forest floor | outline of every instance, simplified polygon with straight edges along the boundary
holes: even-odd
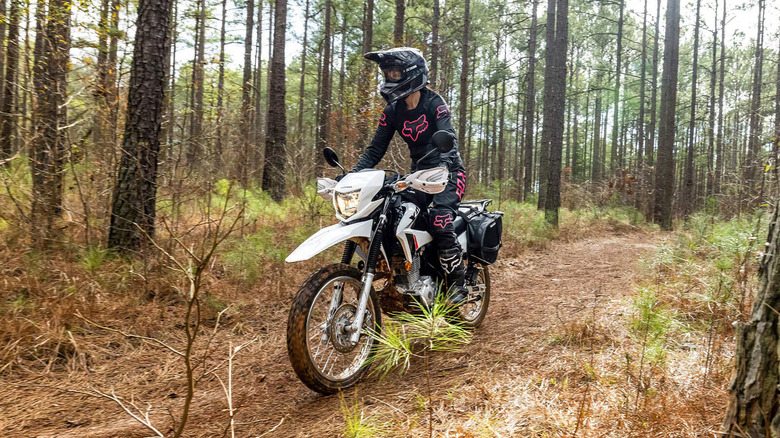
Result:
[[[653,391],[639,390],[633,380],[643,381],[624,346],[626,342],[627,301],[634,292],[641,258],[651,254],[666,234],[618,226],[598,234],[569,241],[555,240],[539,248],[526,249],[491,266],[492,296],[487,319],[461,351],[435,353],[430,357],[434,437],[531,436],[713,436],[709,429],[717,426],[725,397],[723,384],[700,385],[698,376],[678,375],[671,369],[657,375]],[[285,334],[288,301],[268,306],[259,301],[246,309],[266,309],[264,314],[248,320],[244,329],[233,328],[232,333],[262,333],[261,340],[238,355],[233,366],[233,398],[236,409],[236,437],[327,437],[344,436],[346,417],[362,418],[363,436],[428,436],[427,381],[422,360],[414,360],[406,375],[390,374],[382,379],[374,374],[343,395],[320,396],[299,383],[287,359]],[[150,403],[152,420],[166,436],[174,425],[170,413],[179,411],[183,394],[179,359],[153,348],[137,348],[114,360],[94,363],[87,371],[45,374],[31,378],[0,379],[0,435],[34,437],[143,437],[152,433],[120,410],[114,402],[78,392],[96,388],[132,399],[145,410]],[[221,436],[226,431],[227,403],[220,383],[213,378],[199,387],[185,436]],[[214,349],[228,351],[226,339],[219,339]],[[291,297],[296,285],[283,286],[284,296]],[[298,273],[295,282],[305,279],[305,273]],[[653,396],[660,387],[661,397]]]

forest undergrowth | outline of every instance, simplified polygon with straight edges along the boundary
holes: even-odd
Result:
[[[263,355],[262,342],[272,337],[283,337],[283,328],[267,324],[285,314],[296,288],[316,267],[339,257],[336,248],[303,263],[287,266],[283,260],[296,245],[322,227],[335,222],[329,205],[308,188],[278,204],[256,189],[244,190],[224,179],[206,190],[193,189],[189,197],[160,196],[156,243],[137,258],[119,258],[101,247],[103,223],[94,220],[87,240],[87,210],[72,191],[61,240],[48,253],[27,251],[25,225],[8,215],[0,223],[0,256],[3,280],[0,286],[0,380],[24,391],[42,387],[96,397],[116,394],[119,401],[136,398],[157,406],[171,401],[178,408],[184,388],[181,364],[175,353],[188,344],[182,318],[187,308],[189,283],[171,260],[178,260],[192,271],[193,254],[214,236],[215,221],[227,218],[238,221],[203,268],[197,310],[201,336],[192,345],[206,386],[215,385],[239,351],[234,348],[250,343],[241,354]],[[579,423],[626,422],[636,427],[654,416],[668,415],[682,405],[709,420],[720,414],[729,367],[731,324],[748,310],[755,267],[755,234],[755,217],[722,221],[711,215],[694,215],[682,232],[668,235],[658,252],[644,262],[644,273],[633,299],[600,305],[597,292],[588,318],[561,322],[546,340],[555,357],[540,374],[568,376],[561,379],[542,378],[529,386],[518,386],[512,404],[540,403],[538,413],[554,414],[553,400],[569,399],[559,406]],[[539,249],[554,241],[571,241],[612,233],[648,229],[639,213],[615,200],[604,202],[582,200],[577,191],[578,209],[562,209],[560,229],[551,229],[533,203],[495,202],[491,208],[505,210],[503,259],[515,257],[530,249]],[[0,430],[25,430],[36,422],[34,411],[0,420]],[[193,405],[195,419],[206,413],[213,401]],[[169,413],[151,411],[158,422],[176,424]],[[471,197],[496,196],[489,188],[476,188]],[[0,199],[7,212],[15,207],[7,194]],[[246,360],[244,373],[263,374]],[[357,406],[352,412],[352,424],[364,417]],[[122,405],[101,403],[102,408],[118,412]],[[587,385],[575,385],[572,378]]]

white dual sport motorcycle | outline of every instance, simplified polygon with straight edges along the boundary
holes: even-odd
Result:
[[[447,169],[439,167],[414,172],[404,177],[394,170],[365,170],[345,175],[339,182],[328,178],[318,178],[318,192],[325,200],[332,200],[339,223],[322,229],[305,241],[286,258],[287,263],[307,260],[328,248],[346,241],[341,262],[324,266],[312,274],[301,286],[293,302],[288,320],[287,337],[288,354],[296,374],[310,389],[325,394],[335,393],[356,383],[368,370],[375,340],[367,331],[381,331],[381,314],[397,311],[415,312],[421,306],[431,306],[440,290],[446,291],[444,272],[440,265],[436,246],[426,229],[427,213],[400,195],[408,189],[433,194],[443,191],[450,179]],[[490,281],[488,266],[496,260],[501,243],[502,213],[486,211],[491,200],[463,201],[453,222],[466,266],[467,300],[458,307],[458,315],[465,326],[475,328],[483,322],[490,302]],[[450,132],[440,131],[434,134],[432,143],[441,153],[451,150],[454,140]],[[344,171],[334,150],[326,148],[324,152],[327,163]],[[386,280],[377,292],[373,286],[379,280]],[[355,253],[361,258],[356,265],[351,264]]]

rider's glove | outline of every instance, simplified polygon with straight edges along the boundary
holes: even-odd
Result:
[[[444,160],[444,159],[440,161],[437,167],[443,167],[447,169],[449,172],[450,168],[451,164],[452,164],[450,160]]]

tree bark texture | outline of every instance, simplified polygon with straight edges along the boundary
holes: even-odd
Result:
[[[19,36],[19,4],[18,0],[10,0],[10,19],[8,28],[7,59],[5,77],[4,96],[2,100],[2,109],[0,112],[0,159],[11,156],[14,152],[14,146],[15,142],[14,133],[16,112],[15,107],[16,94],[19,87],[16,81],[19,56],[18,38]]]
[[[265,162],[262,188],[269,191],[273,200],[279,202],[284,198],[285,188],[286,164],[287,160],[286,151],[286,89],[285,44],[287,17],[287,0],[275,0],[274,37],[273,56],[271,66],[271,85],[269,92],[265,153]]]
[[[738,322],[735,338],[737,343],[735,359],[735,369],[732,381],[729,387],[730,395],[724,423],[725,435],[731,437],[749,437],[754,438],[780,436],[780,402],[777,386],[780,381],[780,364],[777,347],[780,336],[780,326],[777,322],[780,308],[780,257],[776,256],[780,248],[780,227],[778,214],[780,210],[776,209],[770,225],[765,252],[762,258],[759,270],[759,287],[749,321],[745,323]]]
[[[696,129],[697,89],[698,73],[699,43],[700,16],[701,1],[697,0],[696,17],[694,25],[694,36],[692,76],[691,85],[691,105],[688,132],[688,137],[687,150],[685,158],[684,177],[684,183],[681,201],[684,219],[687,220],[693,209],[693,205],[694,201],[693,196],[694,174],[693,162],[694,160],[694,145]]]
[[[247,0],[246,9],[246,28],[244,46],[244,57],[242,87],[241,112],[240,132],[241,132],[242,147],[239,156],[238,165],[240,178],[243,186],[246,187],[249,181],[249,155],[252,144],[252,123],[253,119],[251,99],[252,87],[252,44],[254,28],[254,0]],[[261,36],[257,36],[259,41]]]
[[[557,228],[559,220],[561,172],[565,106],[566,80],[566,60],[568,41],[568,0],[557,0],[555,28],[552,55],[549,59],[551,63],[546,66],[545,73],[545,82],[551,81],[549,110],[546,97],[544,108],[545,129],[551,130],[548,135],[543,134],[542,138],[549,141],[548,150],[549,162],[547,175],[540,173],[540,179],[547,178],[544,209],[546,222]],[[549,117],[551,123],[546,123]],[[548,21],[548,26],[552,25]]]
[[[461,148],[466,147],[467,111],[467,105],[469,101],[469,89],[468,85],[469,73],[469,50],[470,16],[470,0],[464,0],[464,13],[463,32],[461,38],[461,61],[460,86],[458,116],[458,143]],[[466,148],[466,154],[465,165],[468,172],[469,166],[470,151]]]
[[[680,0],[669,0],[666,13],[666,30],[664,52],[664,62],[662,78],[658,157],[656,169],[654,218],[654,222],[660,225],[663,230],[672,230],[672,202],[674,186],[674,163],[673,158],[675,134],[675,114],[677,93],[679,50],[679,42]]]
[[[331,36],[332,31],[331,24],[331,18],[332,0],[325,0],[325,14],[323,28],[324,32],[323,41],[322,71],[320,79],[320,86],[319,103],[320,105],[318,117],[319,133],[316,144],[316,150],[315,173],[318,177],[323,174],[325,164],[322,155],[322,151],[328,144],[331,127],[330,119],[332,90],[331,75],[331,59],[332,55]]]
[[[405,0],[395,0],[395,12],[394,31],[393,35],[394,37],[393,43],[395,47],[404,46],[404,32],[405,10]],[[330,4],[330,0],[326,0],[326,3]]]
[[[131,67],[126,119],[118,178],[115,186],[108,243],[110,247],[126,252],[140,249],[146,238],[144,233],[153,238],[155,227],[156,183],[163,101],[165,93],[167,66],[165,62],[169,48],[170,0],[139,0],[138,17],[136,22],[135,51]]]
[[[524,165],[524,169],[523,200],[526,200],[531,193],[533,185],[533,164],[534,134],[534,113],[536,104],[535,99],[535,77],[537,30],[537,13],[539,0],[532,0],[532,19],[529,38],[528,60],[528,80],[527,95],[525,105],[525,118]]]
[[[32,244],[38,248],[46,248],[57,239],[61,229],[63,165],[67,142],[65,127],[67,123],[67,109],[65,104],[67,97],[67,76],[69,61],[70,37],[70,3],[66,0],[51,0],[46,13],[43,1],[38,2],[40,13],[36,12],[37,29],[34,74],[37,102],[33,112],[35,133],[34,144],[34,159],[32,163],[33,197],[31,216],[32,226]]]

